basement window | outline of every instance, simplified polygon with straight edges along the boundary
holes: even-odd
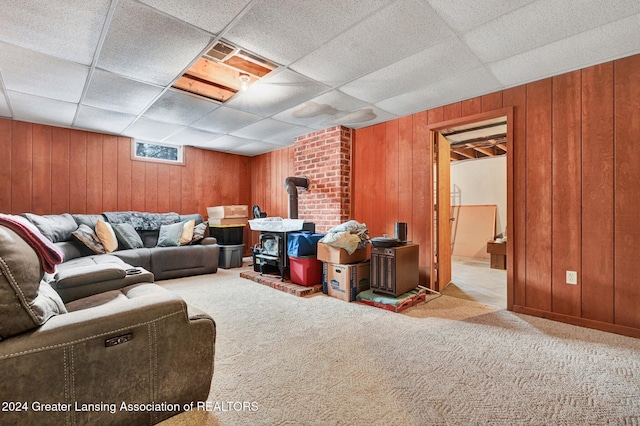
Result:
[[[174,88],[224,103],[241,90],[246,90],[249,86],[274,70],[277,65],[258,56],[236,47],[225,41],[219,41],[193,64],[173,85]]]
[[[179,146],[152,142],[134,140],[132,145],[133,149],[132,155],[133,159],[138,160],[178,164],[184,164],[183,157],[183,146]]]

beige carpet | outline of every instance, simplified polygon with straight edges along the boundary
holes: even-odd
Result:
[[[323,295],[300,298],[238,277],[238,269],[221,270],[217,274],[160,282],[192,304],[212,315],[217,324],[215,372],[207,410],[181,414],[161,423],[165,426],[184,425],[461,425],[485,424],[506,425],[640,425],[640,340],[516,314],[474,302],[443,296],[399,314],[355,303],[348,303]]]

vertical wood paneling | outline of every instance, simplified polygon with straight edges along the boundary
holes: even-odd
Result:
[[[87,202],[87,213],[92,214],[97,214],[103,212],[102,194],[103,169],[102,142],[102,135],[94,133],[87,133],[87,154],[86,158],[87,164],[87,172],[86,176],[87,194],[86,198]]]
[[[413,203],[414,199],[413,194],[413,169],[414,165],[413,150],[414,146],[413,141],[413,116],[411,115],[398,119],[398,130],[399,134],[398,147],[399,151],[398,156],[399,165],[398,176],[398,189],[399,193],[398,204],[398,221],[408,223],[408,239],[412,240],[418,235],[414,231]]]
[[[34,124],[32,128],[33,153],[32,158],[33,163],[32,170],[32,212],[38,214],[44,214],[51,211],[51,181],[52,177],[51,170],[51,127],[37,124]]]
[[[412,115],[412,148],[413,153],[412,160],[412,192],[413,196],[411,225],[412,231],[412,241],[419,245],[419,267],[420,283],[429,284],[432,239],[431,234],[431,215],[433,211],[431,199],[433,192],[432,160],[429,137],[427,129],[428,119],[426,111]]]
[[[167,212],[171,211],[171,191],[172,183],[170,179],[172,169],[178,167],[174,165],[159,163],[157,169],[157,212]]]
[[[481,113],[482,111],[482,97],[478,97],[467,100],[461,102],[461,116],[468,116]]]
[[[385,131],[384,152],[385,166],[384,164],[386,178],[384,183],[386,200],[385,205],[385,213],[386,223],[384,228],[384,232],[393,237],[395,230],[394,223],[399,221],[399,194],[400,190],[399,183],[399,171],[400,167],[399,160],[398,138],[399,127],[398,120],[393,120],[386,123]]]
[[[456,102],[458,103],[455,103],[444,106],[443,110],[444,116],[444,121],[460,118],[462,115],[462,103],[460,102]]]
[[[87,141],[86,143],[87,132],[77,131],[71,131],[69,144],[70,146],[70,162],[69,166],[70,174],[70,183],[69,188],[70,196],[69,209],[71,213],[83,214],[87,213]]]
[[[159,194],[158,185],[158,163],[146,162],[145,165],[145,182],[144,186],[145,196],[145,211],[154,212],[158,212],[158,192]]]
[[[356,152],[361,155],[353,160],[353,164],[360,171],[359,186],[359,193],[362,198],[362,202],[358,204],[358,208],[355,212],[354,218],[360,222],[365,224],[369,227],[373,226],[374,207],[375,209],[374,199],[371,195],[376,182],[376,177],[374,164],[371,160],[374,148],[373,131],[373,127],[368,127],[358,132],[360,136],[357,141],[360,146]]]
[[[102,195],[102,210],[107,211],[118,211],[118,205],[118,140],[117,136],[103,135],[103,160]]]
[[[145,186],[146,178],[146,162],[135,160],[131,162],[131,209],[134,211],[145,211],[146,205],[145,198],[146,200],[146,190]]]
[[[52,127],[51,162],[52,175],[51,178],[51,209],[49,213],[59,214],[70,211],[70,162],[69,139],[69,130],[67,129]]]
[[[553,195],[552,218],[553,227],[552,246],[553,258],[552,285],[553,311],[567,315],[580,316],[581,310],[580,285],[566,285],[566,271],[578,271],[578,278],[582,277],[581,264],[581,207],[582,201],[581,192],[582,162],[581,137],[581,71],[570,72],[553,78],[553,133],[552,156],[552,187]]]
[[[179,166],[175,166],[170,168],[168,179],[170,183],[169,190],[169,211],[178,212],[182,211],[181,207],[182,189],[182,173],[185,167]],[[202,219],[207,220],[206,214]]]
[[[503,92],[500,91],[482,96],[482,112],[486,112],[491,111],[502,108],[503,104]]]
[[[527,247],[526,270],[526,290],[525,299],[527,307],[540,310],[551,311],[551,277],[552,257],[551,248],[552,234],[551,205],[552,201],[551,180],[552,163],[551,154],[551,131],[552,79],[546,79],[527,85],[527,166],[526,170],[527,190],[526,237]]]
[[[372,195],[375,205],[373,213],[373,221],[369,226],[370,231],[372,236],[378,236],[383,235],[386,231],[386,216],[385,212],[386,196],[384,183],[386,179],[385,156],[384,142],[385,134],[385,123],[373,125],[373,138],[371,150],[371,161],[375,172],[373,191]]]
[[[117,161],[118,165],[117,188],[117,211],[128,211],[132,210],[131,206],[132,200],[132,161],[131,159],[132,143],[130,138],[119,137],[117,142],[118,148],[118,157]]]
[[[12,213],[13,211],[11,202],[12,182],[11,176],[12,174],[12,121],[0,118],[0,182],[3,182],[0,186],[0,212],[5,213]]]
[[[28,123],[14,121],[12,131],[13,139],[11,154],[12,163],[11,172],[12,191],[11,195],[12,199],[11,204],[14,213],[32,212],[32,174],[33,164],[32,125]]]
[[[507,229],[511,234],[509,244],[513,245],[513,259],[507,259],[513,269],[508,272],[513,274],[514,289],[512,302],[516,305],[525,306],[526,264],[526,194],[527,190],[526,181],[526,86],[520,86],[503,91],[504,106],[513,106],[513,123],[511,123],[513,134],[513,143],[509,150],[513,163],[512,177],[513,181],[513,201],[511,214],[513,221],[507,224]]]
[[[632,327],[640,328],[640,309],[638,309],[640,298],[640,286],[638,282],[638,260],[640,256],[640,231],[638,210],[640,205],[640,168],[637,163],[640,156],[640,144],[638,140],[640,133],[640,54],[616,61],[614,69],[615,105],[615,293],[614,320],[616,324]]]
[[[582,261],[582,277],[580,281],[582,292],[582,317],[612,324],[614,316],[614,147],[613,63],[608,63],[583,70],[582,75]]]

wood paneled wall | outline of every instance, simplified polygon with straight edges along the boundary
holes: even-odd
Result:
[[[509,153],[512,163],[510,201],[514,222],[508,224],[514,254],[510,273],[515,311],[640,337],[640,286],[637,281],[640,252],[640,164],[640,145],[637,141],[640,130],[640,55],[626,58],[449,105],[355,131],[353,146],[353,218],[369,225],[371,235],[393,234],[393,222],[408,221],[411,239],[421,245],[421,276],[428,268],[432,244],[432,231],[428,213],[433,192],[433,160],[427,136],[421,129],[439,122],[513,106],[513,145]],[[578,271],[578,286],[565,284],[566,270]]]
[[[184,151],[185,165],[177,165],[131,160],[131,139],[127,138],[16,121],[0,118],[0,211],[11,213],[33,212],[37,214],[78,213],[96,213],[128,210],[158,212],[174,211],[182,214],[199,213],[206,219],[208,206],[231,204],[249,204],[251,200],[251,158],[188,147]]]

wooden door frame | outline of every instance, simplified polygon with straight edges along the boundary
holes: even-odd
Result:
[[[440,131],[444,129],[505,116],[507,117],[507,131],[506,140],[507,150],[506,154],[507,158],[507,262],[507,310],[513,310],[514,298],[515,256],[514,250],[515,244],[513,232],[514,228],[514,157],[513,153],[514,145],[513,141],[514,133],[514,116],[513,107],[505,107],[499,109],[427,125],[429,137],[431,154],[431,158],[436,160],[436,168],[435,173],[438,174],[439,168],[434,150],[434,141]],[[433,200],[434,193],[428,194],[429,199]],[[430,233],[434,233],[433,225],[430,225]],[[432,235],[431,241],[435,241],[436,235]],[[434,209],[431,209],[432,215],[435,215]],[[433,185],[428,185],[429,189]],[[431,258],[433,261],[433,252]]]

